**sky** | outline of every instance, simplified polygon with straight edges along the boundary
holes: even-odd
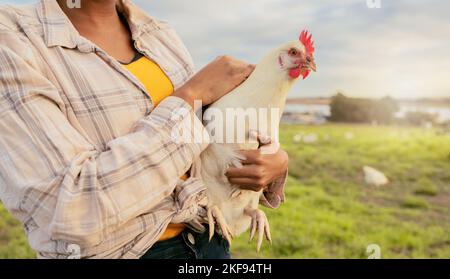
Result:
[[[198,70],[219,55],[226,54],[255,64],[266,52],[288,41],[297,39],[301,30],[306,28],[311,31],[316,42],[316,60],[319,71],[305,80],[299,81],[289,96],[294,97],[327,97],[341,91],[349,96],[360,97],[380,98],[388,95],[399,98],[450,97],[450,1],[442,0],[243,0],[133,0],[153,17],[166,21],[175,28],[189,49]],[[36,1],[20,0],[0,0],[1,3],[27,3]]]

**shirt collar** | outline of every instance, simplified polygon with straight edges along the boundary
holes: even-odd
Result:
[[[80,36],[78,32],[55,0],[42,0],[38,3],[37,10],[38,17],[43,26],[45,43],[48,47],[61,46],[68,48],[74,48],[78,47],[80,50],[89,51],[91,47],[89,47],[87,40]],[[117,0],[117,7],[120,12],[123,12],[129,24],[133,39],[136,40],[141,36],[141,34],[152,29],[157,29],[158,25],[154,19],[148,15],[129,0]]]

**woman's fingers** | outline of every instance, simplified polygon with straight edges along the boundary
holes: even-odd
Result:
[[[229,168],[225,174],[228,178],[257,178],[261,175],[258,167],[253,165],[247,165],[249,166],[244,166],[240,168]]]
[[[228,169],[226,175],[230,183],[239,186],[241,189],[246,190],[259,191],[263,189],[268,185],[269,181],[268,182],[264,170],[264,169],[258,166],[254,165],[247,165],[240,168],[232,168]]]
[[[280,144],[277,142],[269,143],[271,144],[262,145],[259,149],[261,153],[262,154],[269,155],[277,153],[280,149]]]
[[[262,157],[260,150],[242,150],[238,152],[246,158],[241,162],[245,165],[246,164],[259,164],[261,163],[263,158]]]
[[[266,145],[270,144],[272,141],[270,137],[264,134],[259,132],[256,130],[250,130],[249,132],[249,136],[250,140],[258,141],[260,147]]]
[[[262,185],[258,179],[250,178],[231,178],[229,179],[230,183],[237,185],[242,189],[245,190],[249,190],[257,192],[265,188],[266,185]]]
[[[252,64],[248,64],[245,71],[245,76],[248,78],[252,73],[256,67],[256,65]]]

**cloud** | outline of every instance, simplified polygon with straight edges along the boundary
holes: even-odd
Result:
[[[202,66],[219,54],[229,54],[255,63],[269,49],[297,36],[300,29],[307,26],[313,32],[317,46],[316,56],[319,67],[318,74],[299,84],[290,96],[320,96],[333,94],[339,89],[350,95],[358,96],[381,97],[387,95],[401,97],[450,96],[450,51],[450,19],[446,14],[450,7],[449,2],[434,0],[428,1],[410,0],[382,1],[382,9],[369,9],[365,0],[343,0],[337,1],[315,0],[306,1],[292,0],[277,1],[273,0],[223,1],[200,0],[192,1],[167,0],[163,1],[136,1],[152,15],[169,21],[178,31],[190,49],[198,66]]]
[[[332,95],[339,89],[352,96],[382,97],[388,94],[398,97],[450,96],[450,32],[450,19],[447,14],[450,9],[450,2],[439,0],[422,1],[418,0],[381,0],[382,7],[378,9],[369,9],[365,0],[341,0],[337,1],[321,0],[229,0],[225,1],[211,0],[134,0],[152,16],[167,21],[174,26],[190,50],[198,67],[203,66],[218,55],[227,54],[255,63],[266,51],[298,36],[299,31],[304,27],[311,30],[316,41],[316,58],[319,68],[318,73],[303,81],[292,91],[291,96],[317,96]]]

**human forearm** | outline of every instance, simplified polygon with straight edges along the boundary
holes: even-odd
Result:
[[[212,62],[206,66],[181,87],[171,95],[185,100],[189,104],[193,106],[195,100],[201,101],[203,106],[211,104],[223,96],[231,91],[239,85],[251,74],[254,69],[254,65],[245,63],[226,56],[222,56],[217,58]]]

